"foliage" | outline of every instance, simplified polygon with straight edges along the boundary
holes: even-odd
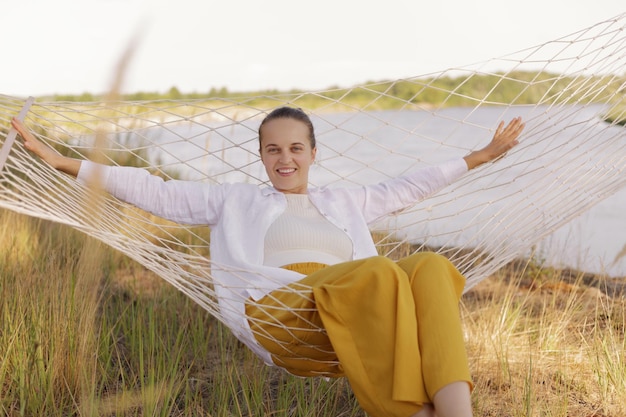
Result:
[[[232,92],[224,87],[219,89],[213,88],[207,93],[184,93],[172,86],[166,93],[150,92],[138,92],[122,96],[124,100],[138,101],[143,100],[178,100],[235,101],[258,106],[276,96],[292,96],[301,106],[311,108],[324,108],[330,105],[338,105],[337,101],[341,98],[341,107],[358,106],[365,109],[393,109],[412,105],[445,107],[458,106],[474,106],[479,103],[520,105],[529,104],[549,104],[558,100],[566,103],[599,101],[619,91],[625,81],[623,77],[567,76],[544,72],[515,71],[510,73],[476,74],[404,79],[392,81],[378,81],[348,88],[336,87],[316,92],[307,92],[300,90],[293,90],[286,92],[271,90],[247,92]],[[58,95],[52,98],[58,101],[98,101],[101,97],[85,94],[75,96],[69,95]],[[603,90],[604,97],[588,96],[589,91]]]

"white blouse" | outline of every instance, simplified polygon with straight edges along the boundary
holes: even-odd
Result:
[[[267,363],[272,365],[271,356],[254,338],[245,315],[245,303],[251,299],[257,300],[274,290],[299,280],[305,276],[290,270],[264,265],[264,240],[268,230],[287,208],[286,195],[270,187],[262,187],[245,183],[215,185],[190,181],[164,180],[141,168],[104,166],[83,160],[77,179],[85,184],[96,181],[104,185],[105,190],[117,198],[160,217],[179,223],[209,226],[211,230],[210,245],[213,285],[218,301],[221,319],[236,336]],[[310,188],[309,199],[325,219],[345,233],[352,243],[352,260],[378,255],[368,225],[385,216],[411,206],[445,187],[469,171],[464,159],[458,158],[439,165],[417,169],[405,175],[367,186]]]

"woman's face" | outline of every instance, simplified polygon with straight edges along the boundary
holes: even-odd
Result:
[[[307,194],[308,180],[309,169],[315,158],[316,150],[311,147],[308,127],[300,121],[290,118],[278,118],[267,122],[261,127],[261,143],[260,156],[270,180],[275,189],[284,193]]]

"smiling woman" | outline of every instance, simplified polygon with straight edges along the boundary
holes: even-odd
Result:
[[[309,186],[309,168],[314,163],[316,154],[315,139],[312,124],[303,112],[296,109],[285,107],[271,112],[264,120],[259,129],[260,155],[268,176],[274,187],[281,192],[297,194],[306,194]]]
[[[517,70],[500,76],[486,74],[488,89],[462,90],[480,74],[468,69],[465,78],[445,91],[451,79],[445,71],[436,80],[419,78],[356,87],[347,92],[296,93],[262,98],[96,103],[34,103],[23,122],[11,122],[24,140],[14,142],[0,176],[0,204],[5,208],[69,224],[140,261],[217,317],[262,360],[299,376],[347,376],[361,405],[373,416],[432,415],[470,415],[470,378],[458,308],[459,295],[512,259],[522,255],[544,235],[624,185],[625,129],[602,119],[607,108],[623,108],[624,36],[622,20],[606,21],[575,35],[571,41],[539,46],[534,52],[523,51]],[[544,59],[545,67],[568,60],[572,75],[522,72],[525,62],[535,63],[553,45],[559,53]],[[307,178],[314,160],[332,178],[318,186]],[[19,99],[4,98],[0,114],[8,125]],[[172,171],[182,166],[202,175],[201,179],[174,179]],[[130,155],[157,172],[125,166],[119,160]],[[245,179],[235,181],[212,170],[218,162]],[[445,95],[442,106],[419,104],[431,92]],[[92,184],[104,186],[102,204],[93,205]],[[460,96],[474,108],[442,108]],[[268,175],[254,176],[248,168],[262,164]],[[210,228],[210,240],[195,232],[197,225]],[[537,105],[529,105],[524,98],[538,92]],[[314,115],[316,133],[324,139],[317,144],[309,115]],[[226,158],[227,151],[244,152],[243,158]],[[374,109],[383,101],[399,111]],[[369,98],[356,105],[352,98],[364,94]],[[514,99],[502,101],[504,88]],[[131,205],[168,220],[163,222]],[[286,106],[267,111],[266,104]],[[527,127],[516,116],[523,113]],[[580,75],[595,69],[598,75]]]
[[[316,155],[315,133],[309,117],[301,110],[283,106],[269,113],[259,125],[260,153],[272,186],[264,189],[249,184],[211,185],[182,181],[166,181],[139,168],[105,166],[62,156],[35,138],[17,118],[11,124],[21,134],[26,148],[54,167],[72,175],[85,184],[102,184],[105,190],[121,200],[174,222],[207,225],[211,228],[211,256],[214,263],[232,268],[224,280],[230,285],[215,282],[219,302],[233,309],[224,316],[243,340],[269,364],[277,365],[298,376],[347,376],[362,407],[373,416],[431,415],[434,408],[439,416],[471,416],[471,382],[457,305],[465,286],[465,279],[446,257],[433,253],[416,254],[396,262],[378,255],[368,225],[380,217],[410,207],[464,175],[470,169],[498,158],[514,146],[525,125],[516,117],[506,127],[502,121],[489,143],[480,149],[437,166],[413,170],[403,176],[372,185],[353,188],[309,189],[309,169]],[[238,286],[240,268],[256,277],[244,287]],[[341,244],[330,253],[327,238]],[[291,245],[272,245],[282,240],[291,241]],[[303,196],[302,201],[287,197],[294,194]]]

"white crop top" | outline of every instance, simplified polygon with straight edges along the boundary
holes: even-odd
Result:
[[[348,235],[325,218],[321,214],[310,201],[307,194],[285,194],[287,201],[287,209],[270,227],[265,237],[265,244],[264,265],[278,267],[295,263],[308,262],[315,262],[330,265],[352,260],[353,248],[352,242]]]

